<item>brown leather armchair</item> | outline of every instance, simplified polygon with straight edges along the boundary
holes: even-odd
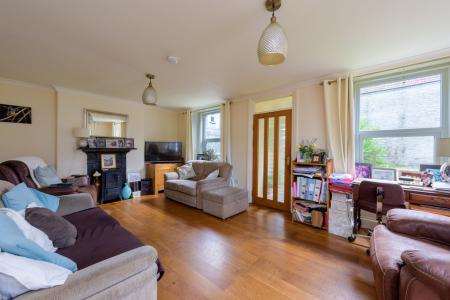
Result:
[[[404,300],[425,299],[429,300],[440,299],[450,300],[450,217],[447,217],[425,212],[402,209],[393,209],[388,212],[386,225],[376,225],[370,241],[370,250],[374,276],[378,299],[383,300],[406,299]]]
[[[63,186],[54,186],[38,188],[38,187],[31,176],[30,171],[28,167],[24,162],[16,160],[11,160],[0,163],[0,180],[8,181],[15,185],[24,182],[28,187],[36,189],[48,194],[59,196],[77,193],[90,193],[95,202],[97,200],[97,188],[93,185],[77,185],[75,184]]]

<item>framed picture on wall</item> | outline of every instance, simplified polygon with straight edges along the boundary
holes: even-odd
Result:
[[[104,169],[112,169],[117,168],[116,161],[116,155],[114,154],[101,154],[101,168]]]
[[[4,104],[0,104],[0,122],[20,123],[23,124],[32,124],[32,108],[30,107],[17,106],[13,105]]]

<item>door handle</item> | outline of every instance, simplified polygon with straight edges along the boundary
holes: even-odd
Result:
[[[286,165],[289,166],[290,164],[290,160],[291,160],[290,156],[287,156],[286,161]]]

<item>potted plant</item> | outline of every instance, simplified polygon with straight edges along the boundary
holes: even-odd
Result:
[[[297,153],[297,161],[299,162],[303,162],[310,163],[312,160],[312,155],[317,147],[317,144],[315,143],[316,139],[315,139],[311,141],[302,142],[302,143],[297,145],[298,152]]]

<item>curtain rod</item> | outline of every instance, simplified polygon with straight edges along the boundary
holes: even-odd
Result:
[[[443,61],[445,64],[445,60],[449,60],[450,56],[445,56],[443,57],[437,58],[429,60],[416,63],[412,63],[407,65],[396,67],[391,68],[383,70],[371,72],[359,75],[354,77],[354,79],[357,79],[362,77],[371,76],[379,74],[391,72],[396,71],[400,71],[403,69],[409,68],[417,66],[429,64],[435,62]],[[332,80],[328,81],[329,86],[330,85],[337,82],[337,80]],[[319,86],[323,86],[323,82],[321,82]]]
[[[332,83],[336,83],[338,81],[336,80],[329,80],[328,83],[330,86]],[[322,82],[318,85],[322,86],[325,84]]]

